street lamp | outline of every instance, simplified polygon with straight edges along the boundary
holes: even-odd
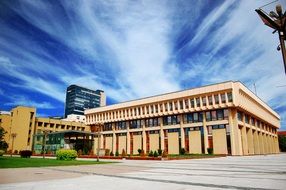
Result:
[[[272,11],[268,14],[263,10],[260,8],[255,10],[258,14],[262,20],[264,24],[274,29],[273,34],[276,32],[278,32],[279,36],[280,44],[277,48],[278,52],[281,49],[284,65],[285,73],[286,75],[286,55],[285,42],[284,42],[286,39],[285,37],[286,33],[286,12],[283,13],[282,7],[279,3],[277,6],[276,4],[276,12]]]
[[[100,146],[100,137],[101,133],[99,132],[101,132],[101,128],[102,124],[99,124],[97,128],[97,141],[98,139],[97,148],[97,162],[99,162],[99,158]]]
[[[12,139],[12,143],[11,152],[10,156],[12,157],[14,145],[14,139],[16,138],[17,134],[18,133],[12,133],[11,135]]]

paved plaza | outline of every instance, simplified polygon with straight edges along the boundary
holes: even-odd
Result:
[[[159,161],[138,161],[124,160],[119,163],[103,165],[69,166],[61,167],[32,168],[10,169],[0,169],[0,190],[7,190],[20,189],[26,190],[39,189],[43,190],[48,189],[59,190],[66,189],[70,190],[87,189],[106,189],[117,190],[121,189],[128,190],[162,189],[167,190],[204,189],[286,189],[286,154],[278,155],[233,157],[227,157],[207,159],[191,160]]]

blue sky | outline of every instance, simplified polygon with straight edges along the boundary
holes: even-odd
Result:
[[[54,0],[47,1],[19,0],[2,0],[0,6],[0,110],[8,110],[17,105],[37,106],[38,115],[45,116],[64,115],[65,88],[72,83],[95,89],[103,89],[107,95],[107,103],[110,104],[127,100],[230,80],[240,80],[253,92],[255,83],[259,97],[267,103],[280,114],[282,122],[282,128],[286,130],[286,86],[286,78],[284,71],[281,53],[276,50],[278,43],[278,36],[271,33],[273,30],[264,25],[254,10],[269,1],[212,1],[193,1],[189,0],[167,1],[160,1],[148,0],[144,1],[124,0],[113,1],[109,0],[71,0],[62,1]],[[286,1],[279,1],[286,7]],[[274,6],[264,7],[270,10]]]

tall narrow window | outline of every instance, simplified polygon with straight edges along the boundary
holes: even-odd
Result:
[[[198,122],[199,118],[198,117],[198,113],[193,113],[193,120],[194,122]]]
[[[178,103],[179,102],[175,101],[174,100],[175,110],[178,110]]]
[[[219,109],[218,111],[217,109],[217,119],[219,120],[223,120],[223,110]]]
[[[187,98],[185,101],[185,108],[188,109],[189,107],[189,100]]]
[[[152,105],[150,105],[150,111],[152,115],[154,112],[154,106]]]
[[[217,120],[217,118],[216,111],[214,110],[212,111],[211,112],[211,116],[213,121]]]
[[[237,116],[239,121],[242,121],[242,112],[237,112]]]
[[[200,98],[196,98],[196,106],[199,107],[200,107]]]
[[[245,115],[245,123],[249,124],[249,115]]]
[[[229,109],[224,109],[224,119],[227,120],[229,115],[228,110]]]
[[[191,98],[191,108],[194,108],[194,100],[195,99]]]
[[[208,103],[209,105],[213,105],[213,101],[212,96],[208,96]]]
[[[203,106],[206,106],[206,97],[202,97]]]
[[[226,98],[225,93],[219,95],[221,95],[221,101],[222,103],[226,103]]]
[[[232,92],[228,92],[227,94],[228,100],[228,102],[232,102],[233,101]]]
[[[172,111],[173,111],[173,103],[171,102],[169,102],[169,110]]]
[[[211,121],[211,113],[212,112],[208,111],[206,113],[206,121]]]
[[[183,101],[181,99],[179,103],[180,105],[180,110],[184,109],[183,108]]]
[[[218,95],[214,95],[215,100],[215,104],[219,104],[219,96]]]

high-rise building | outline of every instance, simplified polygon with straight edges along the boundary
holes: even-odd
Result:
[[[66,95],[65,114],[65,118],[68,115],[73,114],[80,115],[84,115],[84,110],[87,109],[94,108],[107,105],[106,104],[106,99],[104,91],[100,90],[93,90],[83,87],[76,85],[71,85],[67,88]]]

